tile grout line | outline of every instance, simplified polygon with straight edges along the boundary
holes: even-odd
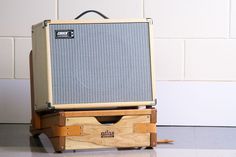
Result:
[[[0,36],[0,38],[31,38],[31,36]]]
[[[60,19],[59,18],[59,0],[55,0],[56,5],[55,3],[55,9],[56,11],[55,10],[56,14],[56,20]]]
[[[236,83],[236,80],[211,80],[213,79],[207,80],[205,79],[201,80],[187,79],[189,80],[185,79],[187,80],[178,80],[174,79],[174,80],[169,79],[163,80],[165,79],[156,79],[157,82],[198,82],[213,83],[211,82],[220,83]]]
[[[228,33],[229,33],[228,36],[229,40],[231,37],[231,15],[232,7],[231,6],[232,2],[233,1],[229,0],[229,23],[228,30],[229,28]]]
[[[183,56],[184,54],[183,58],[184,62],[183,60],[183,68],[182,66],[183,70],[183,75],[184,75],[182,79],[185,80],[186,80],[186,40],[184,40],[183,44],[184,50],[183,54],[184,52]]]
[[[144,3],[145,0],[142,0],[142,10],[143,18],[145,18],[145,3],[144,5],[145,1]]]
[[[228,39],[228,36],[227,38],[219,37],[214,37],[200,38],[196,37],[198,38],[194,38],[190,37],[192,38],[188,37],[190,38],[182,37],[154,37],[154,39],[168,39],[172,40],[170,39],[176,40],[180,40],[195,39],[203,39],[201,40],[208,39]],[[31,36],[0,36],[0,38],[31,38]],[[236,39],[236,37],[232,37],[229,39]]]
[[[228,37],[153,37],[156,39],[173,39],[177,40],[177,39],[181,40],[194,39],[201,39],[199,40],[210,39],[208,40],[213,39],[228,39]],[[236,39],[236,37],[234,38],[231,39]]]
[[[16,51],[15,53],[16,49],[15,46],[16,46],[15,42],[15,38],[13,36],[13,79],[16,79],[16,66],[15,68],[16,62],[15,64],[16,60]]]

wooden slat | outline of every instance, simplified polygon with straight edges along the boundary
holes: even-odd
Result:
[[[105,110],[89,111],[77,111],[65,112],[65,117],[83,117],[87,116],[85,117],[92,116],[114,116],[131,115],[151,115],[152,110],[150,109],[146,109],[144,110]]]
[[[153,106],[155,103],[154,99],[153,101],[134,102],[115,102],[99,103],[88,103],[72,104],[54,104],[53,107],[58,110],[71,109],[113,109],[115,107],[127,107],[144,106]]]
[[[156,124],[152,123],[138,123],[134,124],[134,133],[156,133]]]
[[[133,128],[134,124],[139,123],[149,123],[150,121],[150,115],[141,115],[137,116],[123,116],[120,121],[114,124],[106,124],[108,125],[101,124],[97,121],[95,117],[89,117],[67,118],[66,123],[67,126],[75,125],[79,125],[83,128],[83,132],[81,136],[67,136],[66,139],[66,149],[89,149],[96,148],[119,147],[137,147],[150,146],[150,133],[134,133],[134,129]]]
[[[55,117],[43,118],[41,120],[41,124],[42,128],[49,128],[53,126],[59,125],[61,120],[59,116],[53,116]]]
[[[155,147],[157,144],[157,133],[151,133],[150,136],[150,147]]]
[[[56,152],[64,151],[65,149],[65,137],[52,137],[54,138],[50,138],[50,142],[51,141],[54,148]]]
[[[152,109],[151,113],[151,117],[150,122],[153,123],[157,123],[157,110],[156,109]]]
[[[153,133],[151,133],[150,136],[150,147],[155,147],[157,144],[157,132]],[[152,110],[152,112],[150,122],[154,124],[155,124],[156,127],[157,119],[157,110],[155,109],[156,110]]]
[[[54,126],[65,126],[65,114],[63,113],[59,114],[54,115],[56,116],[50,116],[42,117],[41,120],[41,128],[48,128]]]
[[[38,113],[36,113],[34,107],[35,103],[34,86],[33,69],[33,64],[32,51],[31,51],[29,56],[29,60],[30,74],[30,81],[31,97],[31,118],[32,128],[31,130],[35,129],[39,129],[41,128],[40,121],[40,117]]]
[[[80,136],[82,134],[82,130],[81,126],[65,126],[63,127],[55,126],[50,127],[52,128],[52,131],[53,137],[58,136]]]

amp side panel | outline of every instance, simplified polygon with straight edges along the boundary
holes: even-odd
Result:
[[[47,63],[47,49],[46,32],[46,28],[43,28],[41,24],[40,26],[39,24],[32,28],[32,45],[33,65],[34,85],[35,105],[35,109],[38,110],[43,110],[47,108],[47,106],[46,102],[50,101],[49,100],[48,82]]]
[[[134,22],[132,23],[108,23],[104,24],[100,23],[92,24],[50,24],[50,37],[52,81],[53,100],[54,104],[69,104],[92,103],[121,102],[128,102],[153,101],[150,49],[149,22]],[[69,36],[65,35],[69,32]]]

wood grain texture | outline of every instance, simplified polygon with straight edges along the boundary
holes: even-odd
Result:
[[[156,109],[152,109],[151,112],[151,120],[150,118],[151,122],[151,123],[155,123],[156,125],[157,121],[157,110]]]
[[[139,147],[150,146],[150,133],[134,133],[134,124],[139,123],[150,123],[150,115],[144,115],[140,116],[123,116],[120,121],[114,124],[100,124],[95,117],[89,117],[67,118],[66,121],[66,125],[70,126],[71,125],[80,125],[82,128],[83,132],[81,136],[78,136],[66,137],[66,144],[65,148],[68,149],[88,149],[97,148],[120,147]]]
[[[53,116],[55,117],[42,118],[41,120],[41,124],[42,128],[49,128],[55,125],[59,126],[57,125],[61,126],[60,123],[60,116]]]
[[[33,69],[33,60],[32,51],[31,51],[29,56],[29,60],[30,76],[30,82],[31,98],[31,120],[32,126],[31,130],[36,129],[40,129],[41,127],[40,116],[39,114],[35,112],[34,103],[35,105],[35,100],[34,96],[35,98],[34,89],[34,84]]]
[[[155,147],[157,144],[157,133],[151,133],[150,136],[150,147]]]
[[[76,111],[64,112],[62,111],[45,115],[41,115],[41,129],[35,129],[33,134],[38,134],[43,133],[47,135],[51,141],[56,151],[83,149],[112,148],[110,147],[117,148],[140,147],[151,147],[155,146],[156,142],[156,132],[155,123],[151,122],[155,116],[151,114],[156,114],[155,109],[130,109],[128,110],[111,110],[89,111]]]
[[[126,110],[103,110],[87,111],[69,111],[65,112],[65,117],[80,117],[97,116],[120,116],[127,115],[125,116],[130,115],[151,115],[153,109],[138,110],[136,109],[130,109]]]
[[[54,148],[56,152],[64,151],[65,149],[65,137],[52,137],[54,138],[50,138],[50,142],[51,141]]]
[[[155,147],[157,144],[157,132],[153,133],[151,133],[150,140],[150,145],[151,147]],[[155,109],[153,109],[151,115],[150,123],[151,121],[151,123],[156,125],[157,121],[157,110]]]
[[[137,123],[133,125],[134,129],[134,133],[156,133],[156,124],[152,123]]]

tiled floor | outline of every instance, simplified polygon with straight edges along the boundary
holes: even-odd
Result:
[[[29,125],[17,124],[0,124],[0,157],[55,157],[53,156],[62,157],[88,157],[86,156],[103,157],[109,156],[114,157],[236,157],[236,128],[208,127],[158,127],[158,137],[162,139],[166,138],[175,140],[174,144],[159,144],[156,148],[149,150],[144,149],[138,150],[120,150],[112,149],[94,150],[90,151],[86,150],[73,152],[69,151],[59,154],[55,153],[49,141],[45,135],[40,135],[40,141],[31,138],[29,131]]]

